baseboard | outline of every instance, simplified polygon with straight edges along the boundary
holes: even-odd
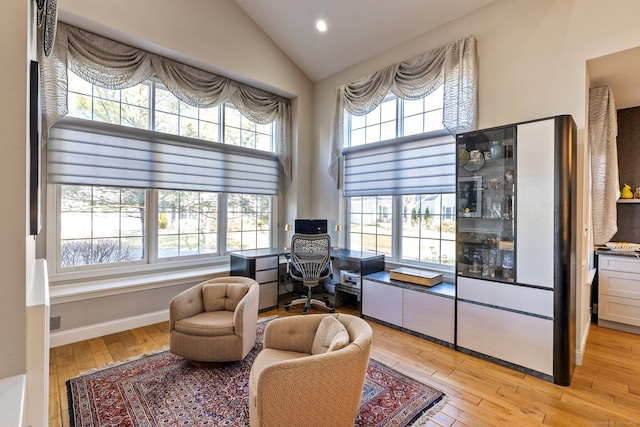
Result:
[[[169,309],[145,314],[87,326],[68,330],[50,334],[49,347],[51,348],[98,337],[120,332],[169,320]]]
[[[581,347],[580,348],[576,348],[575,353],[575,364],[578,366],[582,366],[585,351],[587,343],[587,339],[589,334],[590,328],[590,323],[587,323],[587,326],[584,331],[582,337],[581,343]]]

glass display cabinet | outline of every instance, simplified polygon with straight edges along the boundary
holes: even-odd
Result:
[[[514,282],[516,273],[514,246],[516,219],[514,213],[517,196],[515,183],[517,176],[515,157],[517,153],[515,142],[516,126],[506,127],[462,134],[457,136],[457,272],[458,276],[466,276],[505,282]]]

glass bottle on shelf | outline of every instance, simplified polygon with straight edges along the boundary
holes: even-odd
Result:
[[[511,126],[480,131],[457,134],[458,157],[457,162],[457,275],[507,282],[515,282],[516,270],[514,251],[515,217],[517,196],[515,183],[517,178],[516,162],[515,127]]]

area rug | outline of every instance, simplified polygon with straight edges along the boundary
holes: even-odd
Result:
[[[223,426],[228,427],[249,426],[248,403],[248,383],[250,368],[258,352],[262,349],[264,329],[268,321],[258,323],[256,346],[243,361],[218,368],[196,368],[183,358],[164,351],[84,374],[67,381],[71,427],[120,426],[124,427],[185,426]],[[444,393],[410,378],[372,359],[369,363],[360,407],[355,426],[388,427],[422,426],[446,402]]]

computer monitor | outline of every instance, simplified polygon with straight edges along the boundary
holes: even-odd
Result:
[[[328,228],[326,219],[295,219],[294,228],[295,233],[304,234],[318,234],[327,233]]]

